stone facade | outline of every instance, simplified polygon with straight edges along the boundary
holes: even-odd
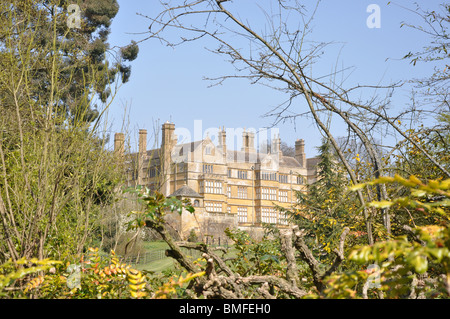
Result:
[[[161,192],[166,196],[175,196],[179,198],[189,198],[196,210],[194,214],[185,211],[180,215],[170,215],[167,219],[179,232],[182,238],[187,238],[192,230],[201,238],[217,238],[224,237],[223,232],[227,227],[236,227],[258,233],[263,223],[270,223],[285,228],[288,222],[286,217],[273,206],[289,207],[296,200],[295,191],[305,191],[306,182],[313,182],[317,175],[316,168],[317,158],[306,158],[304,147],[304,140],[297,140],[295,144],[295,157],[284,156],[280,148],[281,142],[279,136],[272,140],[270,152],[258,152],[255,148],[254,133],[245,130],[242,134],[242,150],[228,150],[226,143],[226,129],[220,129],[217,146],[207,137],[202,140],[184,144],[177,144],[177,138],[174,133],[175,124],[167,122],[162,125],[161,147],[157,149],[147,150],[147,130],[139,130],[139,153],[128,154],[128,178],[127,182],[129,186],[142,185]],[[122,133],[115,133],[115,151],[123,153],[124,137]]]

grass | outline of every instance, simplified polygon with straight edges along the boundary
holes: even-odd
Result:
[[[166,242],[162,241],[146,241],[148,242],[144,242],[143,245],[146,250],[146,251],[162,249],[168,249],[169,247]]]
[[[174,260],[171,258],[165,258],[163,259],[144,264],[139,264],[135,266],[136,269],[141,270],[145,270],[155,272],[162,272],[165,270],[174,269],[175,265],[174,264]]]
[[[136,268],[140,270],[145,270],[155,272],[160,272],[171,269],[175,269],[175,261],[171,258],[167,257],[162,259],[150,262],[145,264],[141,264],[135,265],[135,269]],[[162,250],[170,248],[164,241],[153,241],[151,242],[144,242],[143,245],[146,252],[154,250]],[[227,257],[235,257],[236,250],[232,248],[227,255]],[[196,255],[193,259],[199,258]]]
[[[139,270],[145,270],[155,272],[161,272],[165,270],[172,269],[174,268],[174,260],[171,258],[164,258],[162,259],[143,264],[138,264],[134,266]],[[169,247],[166,242],[162,241],[153,241],[149,242],[144,242],[143,245],[147,253],[153,250],[161,250],[168,249]]]

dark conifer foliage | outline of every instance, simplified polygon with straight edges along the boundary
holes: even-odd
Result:
[[[29,40],[33,45],[40,44],[35,47],[34,54],[27,63],[34,69],[33,76],[31,80],[36,86],[32,93],[39,104],[49,100],[52,94],[50,87],[56,76],[61,84],[58,91],[59,100],[54,102],[56,112],[71,121],[92,122],[99,116],[98,103],[102,104],[106,103],[111,95],[115,83],[120,81],[124,83],[128,81],[131,71],[131,67],[125,63],[136,59],[138,52],[138,47],[135,42],[117,51],[112,50],[108,41],[111,23],[118,12],[119,6],[116,0],[96,0],[74,1],[56,0],[34,1],[30,0],[22,1],[13,1],[9,0],[10,10],[2,13],[5,19],[12,15],[17,22],[14,32],[18,37],[11,36],[0,39],[1,49],[6,41],[16,41],[15,45],[8,46],[18,48]],[[57,75],[51,72],[55,58],[64,63]],[[18,52],[16,63],[22,63]],[[23,25],[22,21],[33,21],[27,25]],[[32,15],[32,19],[28,18],[24,19],[26,15]],[[75,18],[79,18],[78,23],[73,22]],[[53,32],[57,33],[55,38]]]

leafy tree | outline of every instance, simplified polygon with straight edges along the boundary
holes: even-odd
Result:
[[[5,53],[8,48],[14,51],[16,59],[10,63],[26,63],[30,69],[27,75],[27,81],[34,84],[33,88],[29,87],[28,95],[38,103],[46,103],[55,97],[54,89],[58,90],[58,101],[53,101],[56,105],[54,112],[61,114],[73,121],[83,121],[92,122],[100,115],[94,93],[100,102],[105,103],[112,93],[111,85],[118,80],[115,74],[121,74],[124,83],[129,80],[131,67],[124,64],[137,58],[138,50],[137,44],[133,42],[116,53],[115,61],[111,63],[106,56],[110,48],[108,43],[109,27],[119,8],[117,0],[95,0],[77,1],[58,0],[24,1],[9,0],[2,3],[2,20],[5,28],[0,40],[1,45],[0,54]],[[57,58],[61,68],[58,74],[57,87],[55,87],[55,74],[52,69]],[[80,14],[79,24],[71,25],[69,19],[69,14]],[[25,58],[22,51],[23,47],[30,44],[34,46],[32,53]],[[78,6],[74,13],[68,11],[69,4]]]
[[[369,182],[371,184],[378,183],[399,184],[411,191],[408,195],[388,201],[376,201],[369,203],[369,206],[407,208],[411,210],[419,208],[419,213],[440,216],[440,223],[415,227],[403,226],[407,233],[385,241],[380,241],[371,246],[357,246],[352,248],[349,254],[349,259],[367,268],[360,270],[344,271],[340,274],[336,274],[328,278],[328,288],[325,292],[327,298],[340,298],[344,297],[359,298],[450,298],[449,278],[450,244],[449,211],[448,207],[450,183],[450,179],[442,181],[431,180],[426,183],[413,176],[406,179],[398,175],[392,177],[385,177]],[[441,199],[431,202],[425,199],[439,194]],[[368,269],[369,265],[376,265],[376,273],[372,272]],[[353,186],[352,190],[365,186],[367,183]]]
[[[442,160],[442,166],[447,169],[450,169],[450,135],[449,131],[450,127],[450,113],[444,112],[437,117],[437,123],[435,127],[427,128],[423,126],[417,129],[409,129],[408,132],[412,137],[427,153],[439,158]],[[398,148],[398,155],[394,156],[393,167],[397,169],[397,173],[405,177],[413,174],[420,178],[429,179],[441,179],[444,177],[439,169],[433,163],[429,163],[422,153],[418,151],[417,147],[409,142]]]
[[[67,1],[10,1],[0,2],[0,114],[0,219],[0,260],[27,258],[61,257],[82,252],[93,238],[102,209],[113,201],[118,184],[121,180],[120,163],[114,155],[106,150],[105,141],[101,136],[100,124],[103,119],[95,109],[95,96],[103,95],[111,84],[118,79],[118,65],[137,56],[137,48],[134,44],[122,50],[121,59],[113,67],[106,59],[108,28],[118,9],[116,1],[80,1],[81,17],[80,28],[69,28],[68,21]],[[98,110],[105,111],[110,101],[106,103]]]
[[[348,181],[345,175],[345,172],[335,157],[332,146],[328,140],[324,139],[321,146],[318,147],[319,153],[319,161],[317,165],[317,172],[318,176],[316,181],[307,185],[306,192],[297,192],[297,202],[291,210],[287,210],[287,213],[293,217],[295,223],[301,228],[310,232],[308,243],[323,262],[329,262],[331,257],[329,254],[338,242],[341,234],[345,227],[351,227],[353,236],[360,241],[364,238],[363,225],[357,216],[358,207],[356,198],[351,194],[348,193],[347,188]]]

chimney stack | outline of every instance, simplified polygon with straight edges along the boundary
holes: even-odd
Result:
[[[297,139],[295,143],[295,159],[299,162],[302,167],[306,168],[306,162],[305,147],[305,143],[303,139]]]
[[[142,185],[144,181],[143,180],[144,176],[145,176],[143,164],[144,162],[144,156],[147,150],[147,130],[145,129],[140,129],[139,132],[139,139],[137,162],[137,183],[138,185]]]
[[[145,129],[140,129],[139,132],[139,153],[141,157],[147,150],[147,130]]]
[[[254,142],[254,138],[255,136],[253,132],[247,131],[244,129],[242,136],[243,137],[242,146],[242,151],[244,151],[247,153],[251,152],[255,152]]]
[[[219,146],[222,150],[223,154],[223,158],[226,163],[227,154],[226,137],[226,131],[224,126],[223,128],[219,130]]]
[[[170,172],[171,158],[171,153],[175,142],[176,143],[174,131],[175,131],[175,125],[167,121],[167,122],[162,125],[162,131],[161,154],[161,160],[160,160],[163,179],[161,182],[161,191],[166,197],[171,193],[170,184],[170,178],[171,170]]]
[[[281,151],[281,140],[279,134],[278,134],[272,139],[271,152],[272,153],[280,153]]]
[[[124,133],[115,133],[114,138],[114,151],[118,156],[123,157],[124,155]]]
[[[174,136],[175,126],[174,124],[167,121],[167,122],[162,125],[162,147],[167,147],[171,148],[174,140]]]

